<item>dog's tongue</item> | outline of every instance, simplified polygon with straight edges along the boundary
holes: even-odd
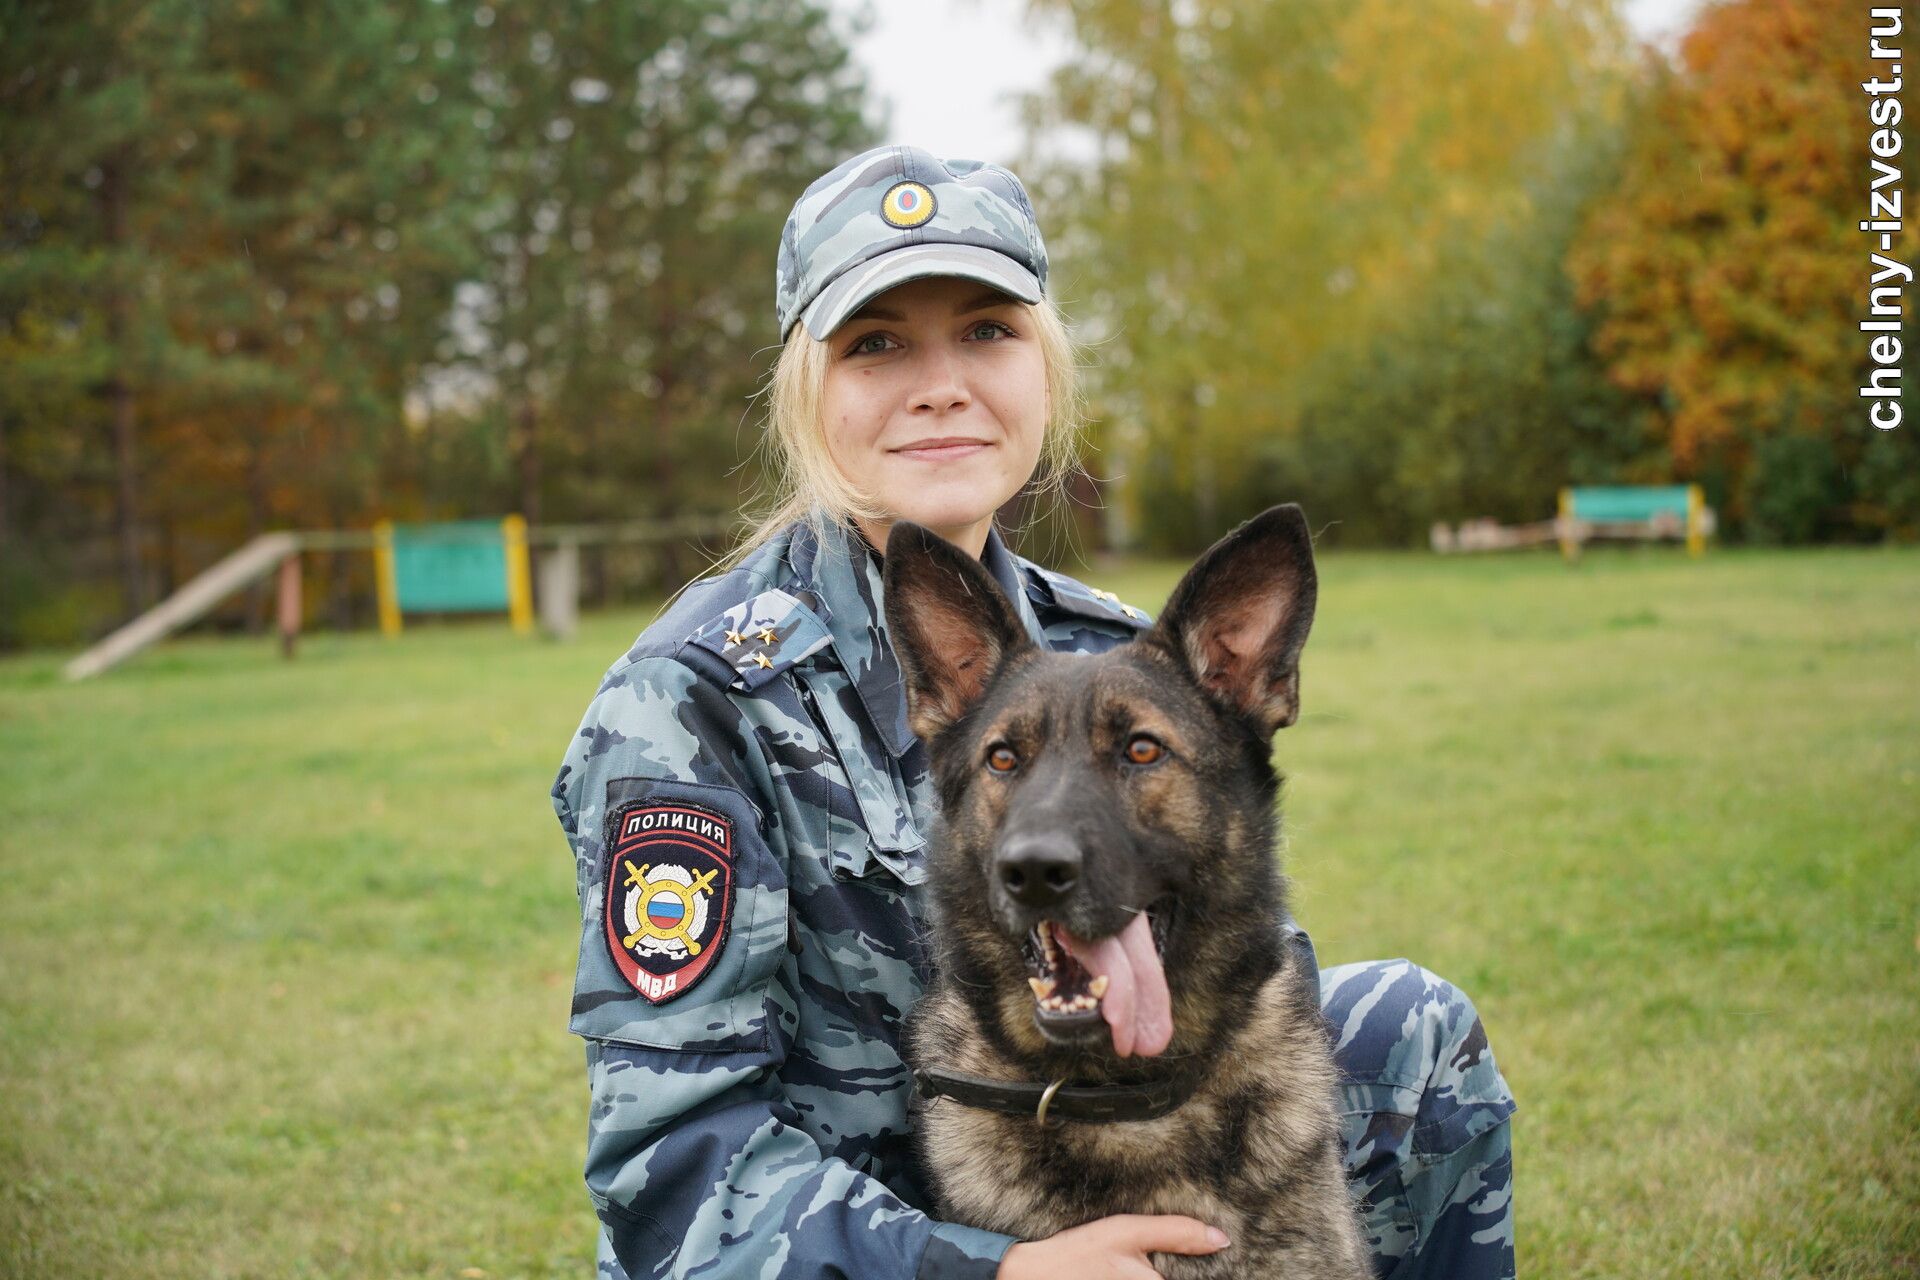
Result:
[[[1057,925],[1054,934],[1086,972],[1095,977],[1105,975],[1110,983],[1100,1002],[1102,1015],[1110,1027],[1116,1054],[1123,1058],[1135,1053],[1148,1057],[1162,1053],[1172,1038],[1172,1023],[1169,991],[1145,912],[1137,914],[1120,933],[1094,941],[1083,941]]]

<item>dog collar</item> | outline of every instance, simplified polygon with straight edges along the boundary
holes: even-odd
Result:
[[[913,1071],[917,1091],[926,1098],[946,1097],[970,1107],[1013,1115],[1031,1115],[1042,1128],[1054,1127],[1048,1120],[1107,1123],[1152,1120],[1173,1112],[1191,1097],[1194,1085],[1182,1082],[1180,1077],[1141,1085],[1065,1086],[1064,1080],[1042,1082],[1011,1082],[936,1068],[924,1068]]]

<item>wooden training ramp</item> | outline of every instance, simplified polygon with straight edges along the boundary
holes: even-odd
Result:
[[[184,585],[160,604],[121,627],[67,663],[62,671],[70,681],[95,676],[199,618],[236,592],[274,571],[288,556],[297,554],[301,545],[299,536],[288,531],[258,536]]]
[[[399,527],[383,521],[373,529],[284,531],[260,535],[191,580],[162,602],[69,661],[62,670],[70,681],[96,676],[205,616],[229,597],[277,571],[277,621],[283,655],[292,658],[302,624],[301,551],[368,550],[374,552],[382,630],[392,636],[400,631],[402,614],[508,610],[517,631],[533,630],[536,585],[539,589],[539,617],[550,635],[564,640],[578,625],[579,549],[583,544],[664,542],[724,536],[731,524],[720,517],[698,516],[606,524],[554,525],[531,529],[521,516],[511,515],[501,520],[457,521]],[[541,573],[534,575],[530,547],[552,548],[541,556]]]

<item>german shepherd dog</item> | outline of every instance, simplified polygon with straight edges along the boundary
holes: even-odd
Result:
[[[895,525],[884,553],[885,612],[904,677],[912,728],[927,743],[940,804],[930,883],[936,978],[907,1026],[907,1051],[925,1102],[916,1102],[916,1146],[941,1217],[1034,1240],[1112,1213],[1181,1213],[1223,1229],[1234,1247],[1209,1257],[1155,1255],[1166,1277],[1366,1278],[1371,1263],[1343,1174],[1334,1108],[1335,1070],[1317,995],[1278,925],[1286,900],[1274,848],[1279,780],[1271,761],[1271,735],[1298,717],[1298,661],[1314,615],[1317,579],[1303,512],[1289,503],[1249,521],[1206,552],[1177,586],[1157,624],[1130,643],[1098,656],[1060,655],[1035,646],[997,584],[978,561],[915,524]]]

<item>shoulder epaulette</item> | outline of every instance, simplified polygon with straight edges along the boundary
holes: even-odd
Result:
[[[686,641],[720,658],[735,671],[735,684],[750,690],[758,688],[832,643],[830,633],[815,605],[783,590],[773,588],[727,610],[697,629]]]
[[[1151,625],[1152,619],[1145,611],[1123,602],[1114,593],[1091,587],[1072,578],[1028,563],[1025,567],[1028,595],[1038,606],[1051,606],[1079,616],[1121,623],[1136,629],[1143,629]]]

